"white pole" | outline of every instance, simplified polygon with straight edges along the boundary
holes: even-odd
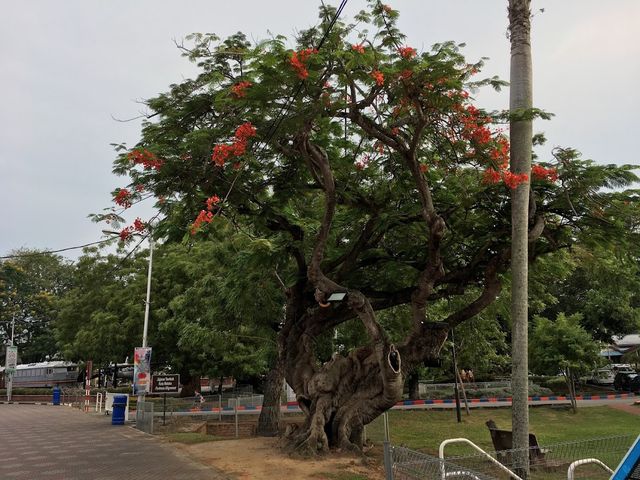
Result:
[[[8,373],[7,380],[7,400],[9,403],[12,399],[12,392],[13,376],[13,372]],[[14,346],[15,319],[15,314],[12,318],[11,329],[11,333],[10,346]]]
[[[143,332],[142,347],[147,347],[147,337],[150,305],[151,283],[152,273],[153,251],[154,244],[151,229],[149,229],[149,260],[147,284],[144,319]],[[145,392],[139,393],[137,401],[136,414],[137,419],[140,418],[140,408],[143,408],[144,402]]]
[[[143,336],[142,347],[147,347],[147,339],[148,325],[150,306],[151,281],[152,275],[153,250],[154,244],[153,239],[150,232],[149,237],[149,264],[148,269],[147,288],[146,295],[145,310],[143,332]]]

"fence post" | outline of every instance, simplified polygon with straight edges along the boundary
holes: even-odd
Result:
[[[219,422],[222,422],[222,394],[220,394],[218,395],[219,399],[219,403],[218,401],[219,407]]]
[[[390,439],[390,433],[388,417],[388,413],[386,410],[383,414],[384,432],[384,441],[389,443]]]
[[[237,439],[239,435],[238,416],[238,406],[239,400],[237,396],[235,399],[235,409],[234,407],[235,413],[235,436]]]
[[[393,470],[393,466],[392,453],[390,443],[387,439],[383,443],[384,450],[383,451],[385,471],[385,480],[394,480]]]

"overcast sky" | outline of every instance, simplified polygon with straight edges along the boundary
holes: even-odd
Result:
[[[293,36],[295,31],[316,24],[318,0],[225,1],[111,0],[24,0],[4,3],[0,20],[0,225],[0,256],[16,248],[58,249],[100,240],[103,226],[89,222],[87,215],[110,205],[110,192],[127,181],[110,173],[114,155],[110,142],[135,144],[139,137],[140,122],[119,123],[112,118],[133,118],[142,110],[137,101],[166,90],[169,84],[193,75],[193,66],[178,53],[173,42],[193,32],[214,32],[223,37],[241,30],[257,40],[273,32]],[[556,113],[554,120],[536,123],[535,130],[545,132],[549,141],[542,156],[554,146],[573,146],[599,163],[639,163],[635,135],[640,134],[640,88],[640,43],[637,37],[640,24],[640,0],[533,0],[534,106]],[[467,43],[464,51],[470,61],[490,57],[482,74],[509,78],[506,0],[389,0],[389,5],[401,11],[400,27],[407,35],[407,44],[422,50],[447,39]],[[508,107],[508,88],[500,94],[480,94],[479,105],[491,109]],[[365,6],[365,0],[350,0],[342,16],[346,19]],[[81,252],[67,254],[73,259]]]

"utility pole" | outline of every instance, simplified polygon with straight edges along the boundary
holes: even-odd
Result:
[[[14,376],[13,370],[7,372],[7,401],[11,402],[12,396],[12,392],[13,374]],[[13,315],[11,325],[11,333],[10,346],[13,347],[14,345],[15,323],[15,315]],[[7,367],[9,366],[7,362]]]
[[[143,348],[147,347],[148,327],[150,308],[151,281],[152,277],[152,271],[153,255],[154,243],[151,231],[149,228],[149,260],[147,281],[147,285],[145,307],[143,330],[142,346]],[[138,418],[140,410],[144,406],[145,394],[147,392],[142,391],[138,392],[136,410],[136,417]]]

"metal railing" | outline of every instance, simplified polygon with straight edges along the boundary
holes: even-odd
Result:
[[[387,480],[413,480],[450,478],[507,479],[515,477],[496,465],[496,460],[504,467],[512,472],[517,472],[522,467],[514,460],[520,456],[514,454],[518,450],[508,450],[488,453],[494,460],[489,462],[485,454],[460,455],[443,459],[402,447],[390,446],[389,456],[391,464],[388,470],[392,472],[392,476],[387,475]],[[527,449],[530,460],[530,480],[557,480],[566,479],[571,464],[584,459],[595,459],[610,469],[615,469],[635,439],[637,435],[618,435],[591,439],[546,445]],[[610,474],[605,473],[602,466],[595,462],[581,462],[578,470],[575,465],[572,471],[573,479],[608,479]]]

